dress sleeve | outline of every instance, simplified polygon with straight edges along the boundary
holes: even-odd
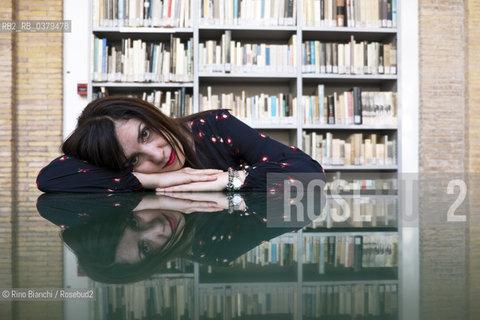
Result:
[[[216,126],[220,135],[226,144],[241,162],[243,162],[248,166],[247,170],[248,174],[242,190],[261,191],[265,191],[270,189],[275,186],[267,185],[267,173],[276,172],[288,179],[299,180],[304,183],[314,179],[320,179],[325,181],[325,174],[321,165],[316,161],[299,149],[292,146],[287,146],[264,135],[255,130],[233,116],[227,110],[221,110],[215,116]]]
[[[117,173],[106,169],[94,166],[88,163],[67,155],[63,155],[54,160],[40,171],[37,178],[37,187],[44,192],[93,192],[100,193],[123,192],[142,191],[143,187],[136,177],[130,172]]]

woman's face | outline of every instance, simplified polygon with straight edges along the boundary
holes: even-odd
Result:
[[[185,158],[183,154],[183,150],[175,150],[165,138],[148,127],[140,120],[134,118],[127,120],[121,120],[115,121],[115,131],[118,141],[121,146],[128,161],[129,166],[136,172],[143,173],[156,173],[174,171],[182,168],[185,162]]]
[[[162,211],[149,209],[135,212],[132,224],[126,228],[119,242],[116,252],[116,258],[115,262],[120,263],[127,263],[132,264],[140,262],[150,255],[154,254],[164,247],[167,242],[174,236],[178,239],[183,231],[185,220],[183,215],[179,212],[167,211]],[[175,244],[171,243],[169,246]]]

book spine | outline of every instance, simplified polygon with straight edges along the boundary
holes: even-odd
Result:
[[[345,0],[336,0],[336,23],[337,27],[344,27],[345,25]]]
[[[363,123],[362,118],[362,100],[361,98],[362,96],[360,87],[354,87],[353,90],[353,116],[354,124],[355,124],[359,125]]]

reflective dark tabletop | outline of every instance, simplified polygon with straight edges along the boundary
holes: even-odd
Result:
[[[265,193],[184,193],[156,195],[151,193],[113,194],[41,194],[33,192],[25,199],[17,199],[10,219],[5,213],[1,219],[0,319],[324,319],[478,319],[480,312],[477,301],[480,295],[480,229],[477,192],[480,186],[475,179],[406,177],[394,189],[355,191],[339,188],[326,191],[294,193],[280,191]]]

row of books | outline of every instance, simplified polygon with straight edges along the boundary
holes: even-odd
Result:
[[[304,320],[319,319],[397,319],[398,315],[398,289],[396,284],[345,284],[347,285],[319,286],[307,286],[303,287],[302,302],[303,305],[302,312]]]
[[[193,4],[191,0],[93,0],[93,25],[96,27],[177,27],[179,28],[192,26],[192,6]]]
[[[192,10],[193,2],[189,0],[93,0],[93,24],[97,27],[192,27]],[[302,17],[306,26],[376,28],[382,27],[387,28],[396,27],[396,0],[305,0],[302,4]],[[240,25],[249,26],[253,25],[282,26],[296,26],[296,20],[297,0],[201,0],[199,4],[199,16],[201,25]]]
[[[95,288],[95,295],[94,308],[90,309],[93,314],[91,319],[108,319],[112,318],[119,319],[143,319],[157,317],[164,319],[180,320],[193,318],[194,290],[194,283],[193,278],[160,278],[153,281],[144,281],[132,284],[112,286],[100,286]]]
[[[304,239],[303,264],[318,264],[318,274],[326,274],[326,265],[338,268],[350,268],[357,272],[361,271],[364,268],[397,267],[398,263],[398,236],[394,235],[390,236],[371,235],[371,236],[364,235],[350,236],[331,236],[313,235],[305,234]]]
[[[317,41],[319,40],[302,42],[302,73],[308,73],[323,74],[327,73],[353,75],[375,75],[379,74],[392,75],[397,74],[397,50],[395,42],[383,44],[378,42],[355,41],[353,34],[348,43],[331,42]]]
[[[336,27],[378,28],[395,28],[397,21],[397,9],[396,0],[302,0],[302,16],[305,26]]]
[[[351,90],[342,92],[334,92],[328,95],[325,94],[325,85],[319,84],[314,95],[306,95],[302,97],[302,101],[304,108],[304,123],[309,124],[367,125],[371,125],[375,126],[382,125],[389,125],[393,126],[397,124],[397,96],[396,92],[388,91],[364,91],[359,87],[355,87]]]
[[[169,43],[148,43],[141,40],[134,40],[130,38],[123,39],[118,43],[111,43],[105,38],[100,38],[94,37],[93,42],[93,48],[92,81],[99,81],[128,82],[193,82],[193,50],[192,52],[193,39],[183,41],[179,38],[171,36]]]
[[[280,286],[275,284],[270,285],[266,284],[261,287],[255,286],[246,286],[242,285],[228,286],[204,287],[200,289],[200,319],[247,319],[257,319],[254,317],[266,316],[293,315],[295,312],[296,291],[295,286],[289,285],[284,285]]]
[[[245,268],[252,264],[261,266],[272,265],[272,264],[282,266],[290,266],[297,262],[297,242],[296,237],[292,237],[287,235],[277,237],[267,242],[261,244],[239,257],[234,261],[233,265]]]
[[[291,124],[296,123],[296,98],[291,94],[286,94],[280,93],[276,95],[269,95],[265,93],[254,95],[247,95],[243,89],[240,95],[236,95],[232,92],[228,93],[216,94],[212,94],[212,88],[208,86],[206,95],[200,93],[200,110],[208,110],[222,108],[230,109],[232,114],[249,124]]]
[[[397,199],[393,197],[392,198],[386,197],[378,198],[366,196],[355,198],[348,198],[337,196],[333,198],[327,198],[325,206],[322,213],[317,215],[318,217],[310,224],[303,229],[311,232],[317,229],[346,228],[363,228],[368,227],[372,228],[379,227],[397,227]]]
[[[296,0],[201,0],[200,17],[200,25],[232,25],[249,26],[256,25],[260,26],[264,25],[271,26],[294,26],[296,23]]]
[[[181,88],[176,90],[154,90],[147,92],[146,91],[137,93],[133,92],[125,95],[131,97],[140,98],[154,105],[166,115],[174,118],[183,117],[191,114],[193,109],[193,100],[192,95],[187,93],[185,88]],[[99,91],[93,93],[92,98],[95,100],[109,95],[108,89],[101,86]]]
[[[233,41],[231,38],[231,31],[227,30],[221,37],[221,41],[213,40],[208,40],[199,44],[199,68],[200,72],[230,72],[235,73],[250,72],[273,73],[294,73],[296,64],[296,51],[295,49],[296,35],[292,35],[287,44],[251,43],[243,43],[239,41]]]
[[[339,166],[348,165],[362,166],[363,165],[373,166],[396,165],[396,141],[387,135],[383,135],[378,138],[376,133],[372,133],[364,137],[364,133],[354,133],[349,135],[344,138],[335,138],[331,132],[323,134],[314,132],[303,132],[303,141],[304,151],[317,161],[323,165]]]

